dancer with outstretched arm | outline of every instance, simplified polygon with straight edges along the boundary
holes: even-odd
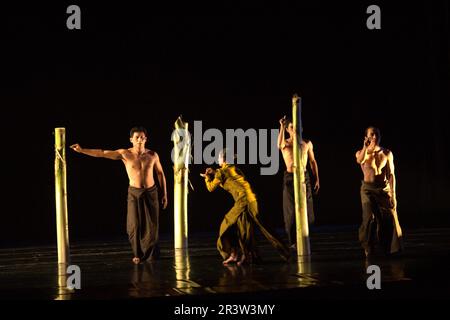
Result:
[[[98,157],[116,160],[122,160],[129,178],[129,183],[127,203],[127,231],[133,252],[133,263],[138,264],[144,260],[151,260],[157,258],[159,254],[158,242],[159,232],[159,201],[158,192],[153,173],[155,169],[162,194],[161,201],[164,210],[167,206],[167,198],[166,181],[163,169],[160,162],[158,154],[154,151],[145,148],[148,135],[146,129],[142,127],[133,127],[130,132],[130,141],[133,146],[127,149],[107,150],[82,148],[78,143],[71,146],[74,151],[94,157]]]

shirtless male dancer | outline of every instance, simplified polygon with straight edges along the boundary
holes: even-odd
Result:
[[[145,144],[148,136],[145,128],[141,127],[133,127],[130,132],[130,141],[133,146],[127,149],[107,150],[82,148],[78,143],[71,146],[74,151],[94,157],[99,157],[114,160],[121,160],[124,164],[129,179],[129,183],[127,203],[127,231],[134,255],[132,262],[138,264],[144,260],[151,260],[158,257],[159,217],[159,204],[158,193],[154,178],[153,171],[155,170],[162,193],[161,202],[164,210],[167,206],[167,199],[166,180],[157,152],[145,148]]]
[[[283,193],[283,208],[285,228],[288,238],[289,246],[294,248],[296,243],[295,210],[295,199],[294,194],[293,171],[294,164],[293,153],[293,138],[295,135],[292,122],[284,117],[279,120],[280,126],[278,141],[278,147],[282,153],[283,158],[286,166],[286,171],[284,172]],[[311,225],[315,219],[313,208],[313,196],[310,178],[308,171],[306,171],[306,164],[309,160],[310,167],[315,179],[314,188],[315,193],[317,194],[320,188],[320,182],[319,178],[318,165],[314,154],[313,145],[310,140],[303,139],[301,142],[302,157],[302,161],[305,165],[305,178],[307,198],[307,207],[308,221]],[[288,139],[285,136],[285,130],[289,135]],[[293,99],[298,99],[298,97],[294,95]]]
[[[380,146],[381,135],[379,129],[371,126],[366,129],[362,148],[355,153],[356,161],[362,169],[363,175],[360,192],[362,207],[362,221],[359,231],[359,239],[364,250],[366,257],[370,256],[373,252],[376,244],[380,244],[385,254],[389,255],[402,251],[402,232],[397,215],[396,182],[393,154],[391,151]]]

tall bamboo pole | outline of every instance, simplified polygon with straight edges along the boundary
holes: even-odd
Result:
[[[67,201],[66,167],[65,138],[65,128],[55,128],[54,134],[55,138],[55,189],[56,211],[57,239],[58,265],[58,273],[65,275],[67,267],[70,263],[69,240],[68,222]]]
[[[174,163],[174,238],[175,250],[183,250],[188,248],[188,220],[187,216],[188,182],[188,167],[191,150],[191,141],[187,123],[182,120],[180,115],[175,123],[175,129],[172,138],[174,145],[173,161]]]
[[[292,99],[293,128],[296,134],[293,138],[294,168],[294,184],[295,206],[296,225],[297,247],[297,256],[310,256],[309,230],[307,212],[306,197],[305,170],[306,163],[303,163],[302,150],[301,146],[302,138],[302,122],[301,113],[302,109],[301,98],[296,95],[294,95]]]

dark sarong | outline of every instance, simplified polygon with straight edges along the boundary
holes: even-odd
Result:
[[[128,190],[127,223],[127,231],[134,255],[142,260],[156,258],[159,252],[157,244],[159,235],[158,233],[159,227],[159,205],[157,188],[155,184],[152,188],[141,188],[129,187]]]
[[[283,208],[285,227],[288,239],[288,242],[290,246],[296,243],[296,233],[295,210],[294,181],[293,174],[286,171],[284,172],[283,193]],[[310,178],[308,171],[305,171],[305,176],[306,192],[307,206],[308,222],[313,225],[315,218],[313,208],[313,199],[311,183]]]
[[[386,254],[390,254],[398,252],[403,249],[402,236],[402,232],[398,220],[397,213],[393,206],[391,198],[389,195],[390,187],[387,182],[380,184],[374,183],[362,182],[360,191],[362,207],[362,223],[359,229],[359,240],[363,248],[369,251],[373,249],[376,244],[379,244]]]

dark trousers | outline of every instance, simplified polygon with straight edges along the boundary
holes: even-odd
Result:
[[[284,175],[283,190],[283,208],[285,228],[286,234],[287,232],[288,242],[290,246],[296,243],[296,233],[295,210],[294,181],[293,174],[285,171]],[[313,200],[311,183],[309,174],[306,170],[305,176],[307,207],[308,221],[310,224],[314,223],[315,218],[313,208]]]
[[[127,232],[134,256],[144,260],[154,258],[159,254],[158,246],[159,230],[159,205],[157,188],[156,185],[150,188],[135,188],[130,186],[128,190],[127,213]]]
[[[401,251],[403,247],[401,229],[398,220],[396,211],[393,206],[391,198],[389,194],[390,188],[387,183],[378,184],[376,183],[370,183],[362,181],[360,192],[362,207],[362,222],[359,231],[359,239],[363,248],[367,250],[373,249],[376,244],[380,245],[385,254],[391,254]]]

